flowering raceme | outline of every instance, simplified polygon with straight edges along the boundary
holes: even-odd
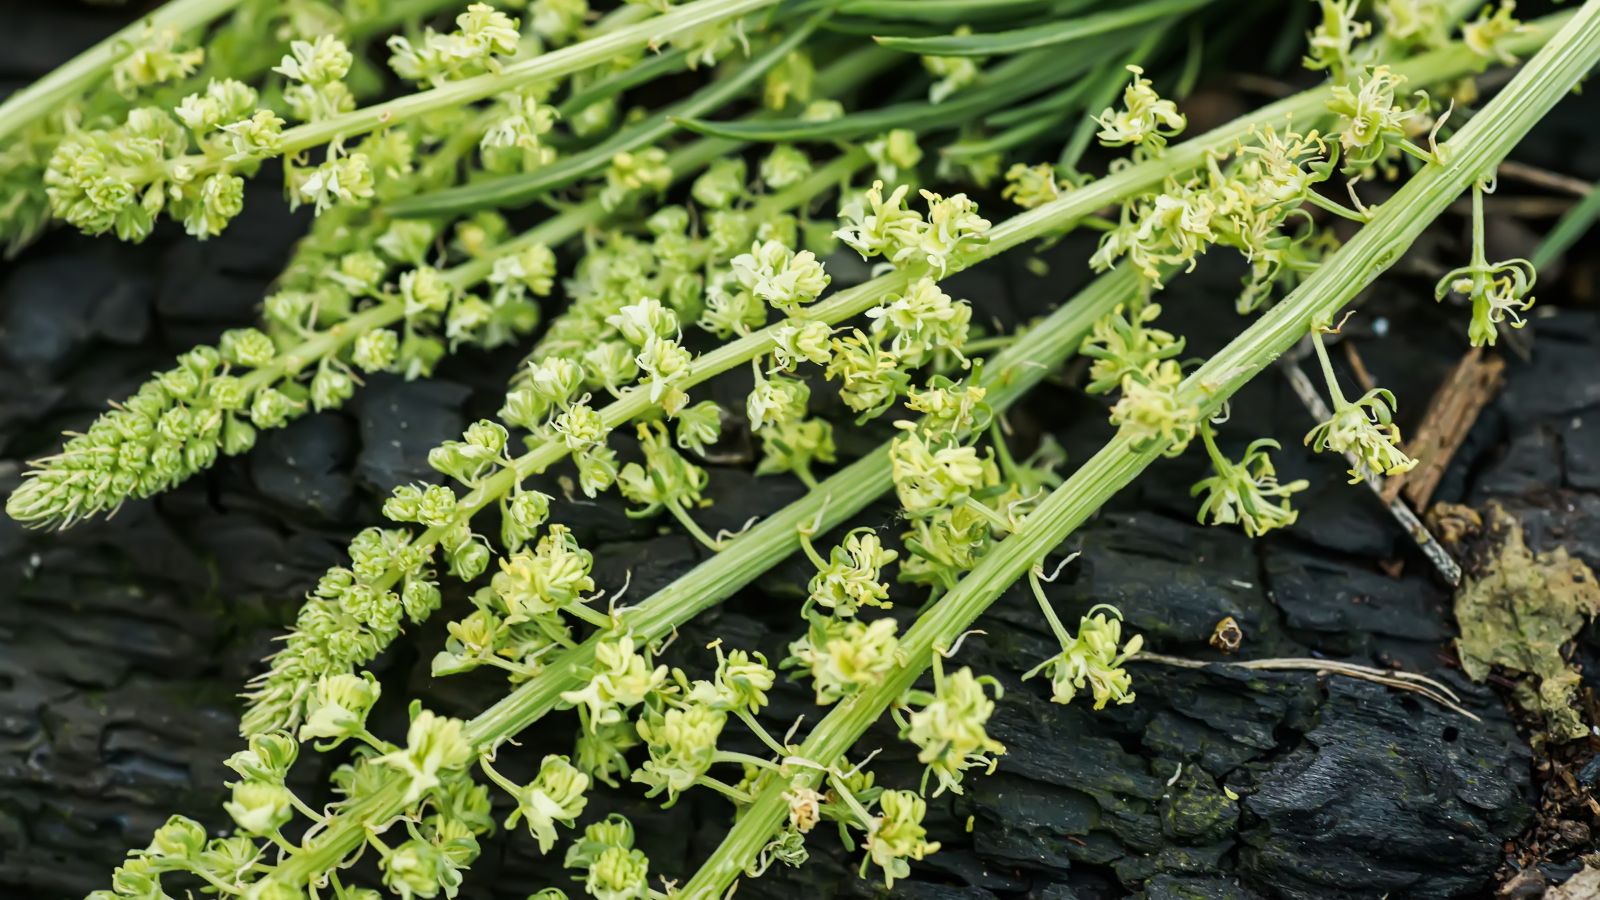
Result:
[[[72,521],[157,490],[306,412],[338,408],[373,371],[423,378],[461,345],[503,346],[543,326],[498,411],[428,453],[435,478],[396,487],[382,505],[387,524],[361,532],[308,596],[291,632],[249,693],[250,749],[231,758],[234,837],[212,839],[187,820],[172,820],[114,879],[116,893],[155,895],[157,869],[197,874],[221,893],[272,899],[323,889],[365,897],[370,889],[337,882],[364,853],[387,890],[404,898],[454,897],[496,825],[526,828],[542,854],[562,849],[574,888],[606,900],[724,896],[733,877],[806,861],[824,819],[892,886],[938,846],[926,803],[1000,763],[1000,682],[952,661],[987,609],[1157,454],[1178,455],[1200,434],[1214,470],[1196,486],[1202,520],[1258,535],[1293,523],[1300,481],[1280,482],[1265,440],[1223,457],[1213,428],[1238,386],[1366,284],[1375,241],[1391,252],[1466,183],[1445,157],[1486,172],[1532,119],[1501,104],[1436,149],[1418,147],[1434,109],[1397,88],[1467,77],[1480,58],[1560,41],[1505,90],[1522,101],[1563,93],[1593,63],[1592,40],[1520,30],[1486,12],[1465,52],[1425,0],[1323,1],[1309,59],[1336,82],[1167,149],[1188,122],[1156,84],[1184,93],[1199,71],[1168,77],[1160,35],[1104,28],[1122,9],[1096,10],[1104,50],[1086,54],[1071,19],[1030,29],[1022,50],[1003,13],[986,9],[980,33],[896,35],[862,53],[837,53],[881,11],[868,3],[820,44],[808,36],[834,12],[752,0],[648,0],[593,14],[583,0],[536,0],[522,21],[474,3],[443,33],[407,20],[401,36],[295,36],[266,84],[217,78],[142,112],[85,122],[50,169],[50,189],[76,222],[140,237],[165,213],[200,235],[218,234],[238,212],[245,181],[263,161],[283,157],[290,202],[317,208],[312,239],[264,305],[265,323],[193,354],[12,498],[33,522]],[[829,714],[800,723],[765,655],[712,640],[716,664],[662,665],[674,635],[799,547],[814,566],[781,664]],[[1090,266],[1109,271],[1049,316],[1011,330],[1006,314],[960,300],[945,279],[1011,248],[1055,241],[1080,226],[1104,232]],[[642,599],[598,592],[585,509],[613,487],[634,517],[668,514],[705,547],[691,571]],[[377,677],[362,669],[443,606],[453,611],[435,640],[434,677],[497,669],[506,695],[470,721],[439,715],[414,699],[404,743],[385,741]],[[1163,328],[1153,292],[1215,246],[1237,250],[1250,268],[1237,309],[1283,305],[1207,361],[1183,359],[1185,338]],[[683,886],[662,879],[619,815],[576,829],[603,787],[674,804],[687,793],[731,803],[730,836]],[[1055,703],[1089,694],[1096,709],[1135,701],[1128,664],[1143,647],[1113,607],[1093,606],[1069,633],[1044,598],[1033,586],[1060,648],[1025,677],[1048,676]],[[1081,349],[1118,433],[1067,478],[1054,474],[1065,453],[1005,409]],[[1385,390],[1346,402],[1316,337],[1335,410],[1307,439],[1391,474],[1409,468]],[[791,474],[809,490],[736,533],[700,529],[715,471],[738,461],[759,475]],[[1492,268],[1477,254],[1449,283],[1473,300],[1475,342],[1526,310],[1533,276],[1514,261]],[[924,769],[915,791],[882,785],[855,741],[888,711]],[[1379,208],[1330,200],[1330,177],[1398,177],[1400,153],[1414,157],[1416,179]],[[313,810],[288,787],[300,740],[331,753],[333,803]],[[576,721],[577,740],[561,753],[497,764],[497,750],[557,716]],[[429,89],[360,110],[375,42],[388,46],[390,71]],[[901,53],[935,98],[861,106]],[[994,227],[956,178],[1001,190],[1028,211]],[[903,537],[895,550],[859,514],[892,483]],[[1130,151],[1098,182],[1075,170],[1094,135]],[[749,392],[727,393],[709,379],[750,365]],[[699,87],[657,109],[654,78]],[[1062,135],[1056,163],[1011,163]],[[1327,132],[1295,130],[1334,98]],[[750,62],[694,72],[742,46]],[[841,406],[864,427],[835,433]],[[535,223],[516,236],[501,207]],[[816,212],[839,190],[837,222]],[[1323,214],[1343,219],[1343,250]],[[863,455],[873,428],[893,436]],[[889,429],[868,421],[903,406]]]

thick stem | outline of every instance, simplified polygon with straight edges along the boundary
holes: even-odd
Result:
[[[1193,373],[1179,389],[1180,400],[1201,405],[1203,415],[1218,409],[1232,394],[1377,278],[1455,198],[1498,162],[1600,59],[1600,0],[1589,0],[1502,92],[1448,142],[1447,164],[1428,164],[1375,213],[1371,221],[1293,292]],[[1018,532],[992,549],[972,572],[921,617],[903,637],[899,646],[907,661],[876,688],[846,699],[819,723],[797,754],[826,767],[844,756],[870,725],[923,674],[935,646],[949,646],[995,599],[1165,451],[1168,446],[1120,432],[1032,512]],[[757,856],[786,816],[788,783],[768,785],[736,823],[720,847],[683,890],[685,897],[719,897]]]

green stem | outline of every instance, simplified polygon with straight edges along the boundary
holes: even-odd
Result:
[[[1030,568],[1028,575],[1031,590],[1048,624],[1064,651],[1072,642],[1072,638],[1054,610],[1045,593],[1036,568]]]
[[[334,356],[365,333],[396,324],[405,318],[404,303],[398,298],[388,298],[276,355],[272,361],[241,376],[241,387],[249,393],[300,373],[313,364]],[[457,290],[469,289],[487,278],[497,260],[533,245],[559,245],[605,219],[605,211],[598,201],[590,201],[554,216],[518,236],[495,247],[493,251],[445,270],[442,276]],[[676,180],[685,177],[727,152],[727,141],[706,140],[690,144],[667,161]]]
[[[1482,179],[1474,182],[1472,189],[1472,267],[1480,272],[1487,267],[1487,263],[1483,201],[1484,188]]]
[[[752,799],[750,795],[734,788],[717,779],[706,776],[701,776],[695,780],[694,784],[709,788],[721,794],[737,806],[747,805]]]
[[[541,445],[476,484],[458,505],[468,520],[489,505],[496,504],[523,480],[546,469],[568,454],[565,444],[557,442]],[[753,209],[773,212],[807,203],[818,191],[831,187],[864,162],[865,156],[852,152],[815,171],[800,183],[757,202]],[[723,140],[702,140],[688,146],[670,158],[675,177],[681,177],[738,145]],[[647,401],[648,391],[629,390],[602,411],[602,416],[611,413],[619,417],[605,421],[623,423],[654,406]],[[451,271],[452,275],[463,279],[484,277],[492,270],[493,260],[484,257]],[[246,711],[243,729],[247,734],[281,726],[281,722],[255,716],[256,707]],[[431,551],[438,544],[448,529],[433,526],[417,535],[413,545]],[[498,255],[514,252],[526,243],[538,242],[549,237],[548,233],[541,236],[537,229],[497,248]],[[398,583],[402,575],[396,568],[379,580],[378,587],[385,590]],[[269,680],[275,670],[268,669],[259,679]]]
[[[818,489],[765,519],[725,549],[636,606],[620,611],[621,627],[645,643],[661,639],[704,610],[718,604],[799,549],[803,530],[827,531],[843,523],[892,487],[887,443],[822,482]],[[1129,269],[1101,277],[983,367],[988,402],[998,412],[1008,407],[1074,352],[1095,321],[1138,293],[1137,276]],[[524,683],[467,724],[465,735],[476,749],[492,747],[522,731],[559,706],[561,694],[585,684],[601,637],[597,635],[552,659],[541,676]],[[270,872],[268,879],[298,886],[334,867],[361,845],[370,823],[385,822],[404,810],[404,786],[395,784],[342,808],[302,849]]]
[[[801,527],[833,528],[891,486],[886,445],[827,479],[818,490],[764,521],[719,554],[624,614],[626,627],[645,641],[658,639],[705,608],[716,604],[795,551]],[[1327,101],[1329,89],[1318,89],[1274,104],[1245,119],[1169,149],[1160,159],[1138,164],[995,227],[987,244],[953,261],[952,273],[1032,239],[1056,233],[1103,206],[1158,185],[1168,174],[1198,166],[1212,150],[1227,148],[1257,127],[1298,111],[1304,116]],[[1128,266],[1101,279],[1008,350],[983,372],[991,404],[998,412],[1074,350],[1091,324],[1116,304],[1135,296],[1136,280]],[[1074,492],[1098,478],[1110,486],[1107,496],[1159,455],[1159,445],[1134,453],[1131,439],[1118,437],[1027,519],[1041,522],[1000,543],[978,568],[992,568],[1021,553],[1022,571],[1049,548],[1028,546],[1053,521],[1066,522],[1065,533],[1099,507],[1091,498],[1074,506]],[[593,637],[552,661],[543,677],[527,682],[468,724],[467,737],[480,748],[519,732],[557,706],[561,693],[583,683],[600,639]],[[371,794],[345,808],[307,845],[268,875],[280,883],[299,885],[337,865],[365,839],[367,824],[385,821],[403,809],[403,792],[398,786]],[[696,882],[731,883],[765,843],[765,835],[787,809],[780,792],[766,789]],[[897,271],[839,293],[813,308],[813,315],[833,322],[861,312],[909,284],[909,274]],[[563,455],[557,447],[545,446],[525,454],[459,503],[470,516],[532,472],[543,470]],[[739,365],[773,347],[771,329],[763,329],[698,358],[693,370],[694,384]],[[909,635],[917,638],[910,664],[890,680],[908,687],[926,661],[936,623],[929,620],[941,610],[956,608],[983,580],[969,577],[943,598]],[[832,759],[849,749],[854,717],[863,729],[877,717],[863,702],[875,692],[851,698],[812,734],[820,749],[839,744]],[[1424,83],[1463,76],[1481,63],[1470,51],[1455,47],[1424,56],[1402,67],[1411,79]],[[601,413],[612,428],[649,409],[647,392],[634,389]],[[1538,45],[1565,15],[1533,24],[1515,40],[1522,51]],[[1287,299],[1257,322],[1257,329],[1292,306]],[[438,542],[441,533],[425,533],[419,540]],[[1314,274],[1296,293],[1318,281]],[[1488,118],[1479,117],[1462,134]]]
[[[768,759],[740,752],[717,750],[714,755],[714,762],[745,765],[751,765],[766,769],[776,770],[779,766]]]
[[[820,571],[828,568],[829,562],[819,554],[810,540],[812,532],[808,526],[800,531],[799,538],[799,544],[800,548],[814,567]]]
[[[1188,141],[1168,147],[1159,158],[1132,165],[995,226],[986,243],[952,260],[948,274],[954,274],[1028,241],[1063,231],[1096,211],[1159,185],[1166,177],[1200,166],[1211,152],[1230,148],[1260,126],[1319,113],[1331,94],[1331,88],[1318,88],[1294,95]],[[832,323],[860,315],[911,282],[907,272],[896,271],[840,292],[813,307],[810,316]],[[693,386],[772,350],[775,325],[727,343],[697,359],[684,386]],[[1480,67],[1482,59],[1459,43],[1394,67],[1413,81],[1425,84],[1458,78]],[[616,428],[649,410],[648,391],[633,389],[600,411],[608,427]],[[1520,53],[1538,47],[1570,13],[1549,16],[1528,24],[1525,31],[1507,40],[1507,50]],[[517,459],[516,481],[546,469],[566,455],[564,445],[543,445]],[[826,185],[860,160],[853,152],[835,161],[838,168],[825,167],[788,191],[773,196],[774,200],[796,196],[790,191],[815,191],[818,178]],[[736,145],[726,141],[707,140],[680,151],[688,159],[716,158]],[[468,497],[469,501],[486,488],[482,501],[493,500],[510,488],[512,469],[506,469]],[[482,279],[493,267],[492,257],[468,262],[454,270],[463,278]],[[502,252],[514,252],[535,241],[530,234],[501,246]],[[660,23],[665,16],[642,24]]]
[[[170,27],[185,31],[202,26],[224,15],[240,4],[244,0],[171,0],[149,15],[129,24],[25,88],[14,93],[0,104],[0,141],[8,137],[32,122],[65,105],[69,98],[86,90],[137,47],[147,25],[159,29]]]
[[[809,464],[803,461],[796,461],[793,466],[792,471],[795,476],[809,490],[815,490],[819,483],[817,479],[811,470]]]
[[[781,759],[788,755],[788,749],[771,735],[754,715],[744,709],[735,709],[735,714],[765,746]]]
[[[945,35],[929,37],[883,37],[876,40],[885,47],[923,55],[952,56],[985,56],[1048,48],[1062,49],[1061,45],[1079,42],[1161,18],[1175,18],[1212,0],[1152,0],[1148,2],[1129,5],[1119,4],[1106,11],[1007,31],[964,35]]]
[[[566,612],[597,628],[608,629],[613,623],[609,616],[589,607],[581,602],[575,602],[562,608]]]
[[[725,550],[726,544],[713,538],[702,529],[679,503],[673,502],[667,502],[666,507],[669,512],[684,528],[689,534],[714,553]]]
[[[1233,468],[1230,460],[1222,454],[1215,440],[1215,428],[1207,417],[1201,421],[1200,432],[1206,452],[1218,474],[1224,474]]]
[[[968,495],[961,499],[961,504],[968,509],[987,521],[995,532],[1002,535],[1010,533],[1014,530],[1013,524],[993,509]]]
[[[1203,415],[1219,408],[1231,395],[1290,348],[1318,322],[1327,320],[1384,272],[1449,204],[1504,156],[1600,59],[1600,0],[1589,0],[1497,97],[1448,142],[1447,164],[1429,163],[1374,214],[1373,219],[1302,284],[1187,378],[1179,390],[1179,401],[1201,405]],[[880,686],[845,699],[819,723],[796,754],[825,766],[843,757],[872,723],[913,685],[930,663],[934,646],[947,646],[976,620],[1002,593],[1170,447],[1120,432],[1038,506],[1014,535],[996,545],[969,575],[917,620],[899,641],[906,663],[890,674]],[[686,897],[719,897],[757,856],[787,814],[786,784],[769,785],[741,816],[712,857],[682,889]]]
[[[576,44],[504,66],[500,71],[467,78],[285,130],[280,141],[281,155],[286,156],[416,118],[429,113],[475,102],[500,93],[567,76],[644,47],[654,47],[704,28],[774,4],[780,0],[695,0],[663,14],[594,37]],[[203,156],[185,156],[169,162],[167,167],[187,166],[196,172],[209,172],[220,163]]]
[[[1345,206],[1318,193],[1314,190],[1309,190],[1305,197],[1312,205],[1348,220],[1363,223],[1369,221],[1369,216],[1350,209]]]
[[[1324,341],[1319,330],[1313,327],[1311,336],[1313,345],[1332,401],[1332,406],[1335,411],[1342,410],[1348,405],[1348,401],[1343,394],[1325,346]]]

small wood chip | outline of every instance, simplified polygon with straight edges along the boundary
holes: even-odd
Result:
[[[1415,509],[1425,509],[1451,461],[1484,408],[1494,397],[1502,384],[1505,364],[1498,356],[1486,356],[1480,348],[1472,348],[1455,367],[1431,399],[1422,422],[1405,448],[1408,454],[1419,461],[1418,468],[1388,480],[1380,494],[1386,502],[1392,502],[1403,493]]]

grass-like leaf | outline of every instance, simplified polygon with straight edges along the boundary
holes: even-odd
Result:
[[[1013,30],[981,34],[928,37],[877,37],[881,46],[921,55],[952,56],[987,56],[1008,55],[1049,47],[1055,48],[1165,17],[1174,16],[1206,4],[1211,0],[1154,0],[1135,6]]]
[[[1111,42],[1108,47],[1062,60],[1053,53],[1025,54],[1001,64],[986,74],[982,82],[938,103],[919,101],[894,104],[825,121],[811,121],[797,118],[730,122],[683,120],[681,126],[696,133],[754,142],[858,140],[898,128],[910,128],[922,133],[942,128],[957,127],[1022,98],[1072,80],[1102,64],[1110,54],[1126,49],[1118,42]]]
[[[1019,16],[1036,13],[1052,16],[1060,16],[1093,4],[1095,0],[973,0],[844,0],[839,7],[839,13],[865,18],[912,21],[927,24],[939,23],[953,25],[966,24],[995,18],[1014,19]]]

